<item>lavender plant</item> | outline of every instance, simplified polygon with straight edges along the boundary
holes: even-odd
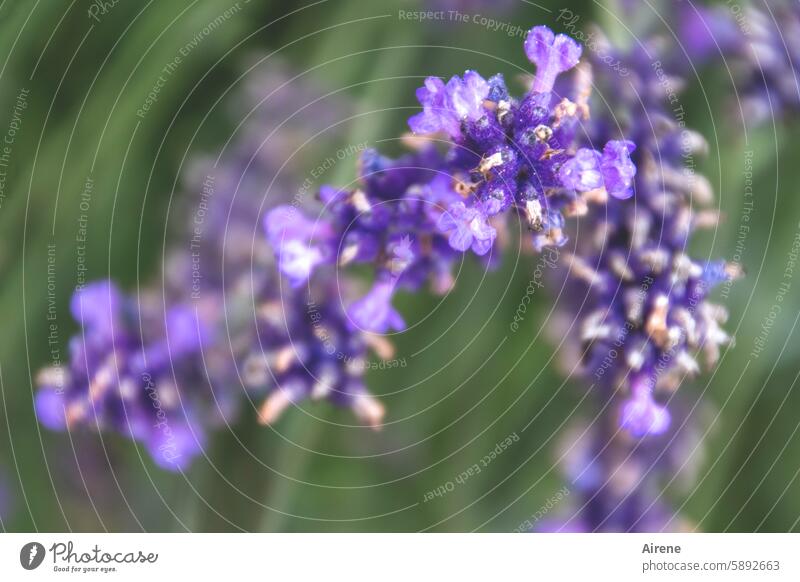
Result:
[[[177,291],[163,307],[161,323],[153,313],[123,297],[111,283],[100,283],[76,292],[72,313],[84,329],[81,337],[74,339],[70,370],[48,370],[41,375],[37,407],[42,422],[56,429],[79,423],[118,430],[146,443],[152,452],[164,448],[163,434],[147,423],[149,382],[155,381],[160,413],[166,400],[175,419],[169,438],[179,442],[180,457],[190,459],[202,446],[208,414],[197,409],[222,410],[217,386],[231,383],[230,368],[219,354],[211,359],[218,365],[209,369],[203,354],[214,352],[221,342],[220,319],[224,319],[231,359],[242,383],[251,394],[268,394],[259,412],[263,422],[273,422],[284,408],[307,397],[324,397],[352,407],[368,424],[379,426],[383,408],[367,393],[362,378],[368,348],[387,358],[391,349],[381,334],[406,327],[391,301],[398,289],[419,290],[429,278],[435,291],[444,292],[452,285],[451,265],[467,250],[482,258],[495,254],[497,234],[512,214],[521,216],[533,232],[534,247],[564,244],[564,216],[582,212],[588,204],[611,196],[629,198],[635,169],[629,157],[634,145],[625,141],[609,141],[601,152],[587,147],[580,129],[589,114],[585,93],[575,102],[559,97],[553,89],[558,75],[576,66],[582,50],[573,40],[536,26],[525,41],[525,52],[538,69],[531,90],[521,98],[512,98],[500,74],[486,80],[473,70],[446,83],[431,77],[417,93],[424,110],[409,121],[416,134],[441,134],[447,147],[437,148],[434,139],[425,139],[419,149],[394,161],[370,149],[359,160],[359,187],[346,192],[330,186],[321,188],[319,216],[313,220],[293,204],[275,207],[264,216],[265,239],[275,252],[278,270],[295,290],[288,302],[268,256],[257,251],[263,243],[254,241],[252,269],[228,284],[215,272],[190,310],[184,305],[190,258],[183,255],[169,271],[178,280]],[[329,287],[331,272],[312,277],[318,270],[360,263],[373,267],[373,289],[342,312]],[[233,187],[241,159],[222,168],[224,195],[216,200],[229,210],[224,233],[257,214],[233,202],[239,187]],[[171,389],[187,373],[206,382],[211,396]],[[209,255],[216,263],[230,267],[218,226],[213,226]],[[250,304],[252,317],[231,318],[228,312]]]
[[[410,119],[413,151],[394,160],[370,149],[360,157],[356,188],[321,187],[316,208],[284,203],[263,214],[264,237],[252,237],[261,208],[250,196],[242,207],[234,202],[242,182],[240,157],[223,166],[221,208],[228,218],[209,232],[206,257],[223,268],[206,279],[198,298],[186,301],[186,279],[191,277],[191,257],[177,251],[167,300],[153,308],[125,297],[107,281],[77,291],[72,310],[84,333],[73,341],[70,369],[43,372],[36,404],[41,422],[56,429],[82,424],[129,434],[173,468],[183,468],[201,449],[206,432],[221,419],[226,421],[241,396],[232,386],[242,385],[249,396],[262,399],[258,414],[264,423],[274,422],[283,410],[307,398],[324,398],[352,408],[362,421],[379,428],[384,409],[367,391],[362,376],[371,351],[386,359],[392,352],[385,333],[406,329],[405,319],[392,303],[398,292],[418,292],[427,286],[442,294],[453,286],[453,265],[468,253],[491,265],[500,258],[511,220],[522,220],[535,250],[566,244],[566,217],[582,216],[582,235],[566,258],[576,293],[572,314],[580,323],[580,332],[569,336],[582,347],[581,373],[603,414],[581,455],[584,500],[571,521],[586,529],[652,529],[663,522],[664,506],[652,497],[652,465],[665,454],[652,454],[675,429],[666,403],[684,379],[698,371],[697,351],[713,366],[729,338],[721,329],[725,311],[706,300],[713,286],[737,274],[724,263],[693,261],[684,251],[694,228],[713,224],[713,214],[692,211],[691,199],[710,202],[708,183],[684,169],[684,161],[705,143],[677,120],[664,93],[666,75],[642,49],[618,55],[634,73],[630,90],[621,90],[597,62],[593,68],[612,109],[590,118],[593,79],[589,62],[578,67],[582,49],[572,39],[540,26],[530,30],[523,48],[537,69],[527,93],[514,98],[500,74],[486,79],[473,70],[445,81],[431,76],[416,93],[423,110]],[[369,268],[372,290],[357,298],[355,265]],[[156,400],[171,424],[169,435],[152,422]],[[162,454],[173,446],[185,463]],[[228,233],[238,233],[236,245],[227,246]]]

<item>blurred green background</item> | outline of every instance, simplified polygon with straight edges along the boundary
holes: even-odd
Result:
[[[414,90],[426,75],[448,76],[473,67],[486,76],[502,71],[509,80],[529,68],[519,39],[472,24],[419,23],[398,18],[398,10],[420,8],[416,2],[333,0],[311,4],[241,0],[241,10],[206,38],[174,74],[144,119],[135,116],[164,65],[207,24],[234,4],[231,0],[182,2],[117,2],[96,20],[87,16],[94,2],[0,2],[0,130],[5,130],[20,89],[29,89],[28,105],[14,143],[0,213],[0,477],[8,502],[0,514],[4,531],[158,530],[369,531],[512,531],[564,485],[554,461],[564,420],[580,413],[581,385],[564,382],[552,360],[555,351],[543,332],[553,303],[540,294],[520,333],[510,334],[507,328],[531,275],[530,265],[508,261],[486,281],[479,265],[466,267],[457,290],[440,306],[436,320],[397,338],[398,356],[410,359],[407,368],[371,372],[370,385],[387,406],[389,426],[377,434],[341,429],[292,410],[273,428],[260,427],[245,413],[233,433],[221,431],[208,446],[209,461],[199,460],[185,476],[160,471],[123,438],[51,433],[37,424],[32,410],[33,376],[49,360],[47,262],[49,244],[56,248],[55,308],[59,314],[61,347],[76,329],[66,314],[75,279],[76,232],[81,192],[89,175],[94,183],[88,230],[88,279],[111,276],[128,289],[158,276],[172,196],[186,156],[217,151],[237,122],[227,105],[249,56],[274,52],[326,89],[340,93],[359,115],[330,137],[333,148],[366,141],[393,152],[415,102]],[[697,467],[696,486],[668,488],[667,495],[689,521],[706,531],[798,530],[800,511],[800,397],[796,385],[800,347],[795,331],[800,297],[792,288],[761,356],[746,368],[743,363],[775,297],[800,220],[800,166],[790,138],[799,126],[787,121],[745,131],[724,105],[733,88],[721,69],[691,80],[683,99],[691,125],[709,138],[710,154],[698,169],[710,178],[725,218],[719,230],[696,237],[698,256],[732,256],[744,199],[745,152],[753,151],[755,209],[741,259],[748,273],[724,300],[739,345],[725,353],[717,371],[681,388],[702,395],[706,408],[701,435],[705,455]],[[574,2],[569,7],[586,26],[593,20],[626,43],[626,13],[614,3]],[[561,4],[512,2],[510,11],[474,10],[526,28],[539,23],[553,26]],[[452,480],[516,431],[522,437],[482,472],[443,497],[424,502],[425,493]],[[403,296],[398,307],[412,322],[436,305],[438,298]],[[329,420],[348,423],[349,412],[319,404],[306,410]],[[332,181],[350,181],[355,169],[340,164]]]

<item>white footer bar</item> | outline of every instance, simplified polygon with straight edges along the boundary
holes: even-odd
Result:
[[[370,581],[501,580],[577,580],[579,576],[591,576],[591,580],[613,580],[800,581],[800,534],[252,534],[0,534],[0,580],[95,579],[140,582],[144,579],[167,580],[170,575],[183,577],[176,582],[193,582],[185,577],[197,574],[205,580],[224,575],[228,581],[257,579],[270,580]]]

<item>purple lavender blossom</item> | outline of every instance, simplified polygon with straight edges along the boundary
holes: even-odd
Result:
[[[679,38],[694,64],[701,64],[728,52],[738,50],[743,40],[742,31],[733,19],[729,8],[722,6],[710,7],[702,6],[695,2],[684,2],[678,8],[678,24]]]
[[[257,396],[266,396],[259,410],[259,420],[265,424],[272,424],[289,406],[296,406],[306,399],[318,400],[326,399],[338,405],[351,408],[358,418],[374,428],[379,428],[384,412],[382,405],[368,393],[363,378],[370,349],[374,349],[383,358],[391,357],[391,346],[386,342],[354,329],[342,310],[335,291],[330,285],[312,286],[307,293],[296,293],[282,297],[273,284],[265,281],[256,295],[258,315],[256,325],[257,341],[253,342],[242,363],[241,373],[246,389]]]
[[[450,206],[446,212],[441,215],[437,223],[437,228],[442,232],[448,234],[448,242],[453,249],[464,252],[470,249],[477,255],[482,256],[490,250],[496,237],[496,230],[487,223],[487,216],[483,213],[481,208],[467,208],[463,202],[456,202]]]
[[[452,77],[446,85],[441,79],[434,77],[426,79],[424,86],[417,90],[417,98],[425,110],[409,119],[411,130],[417,133],[433,133],[441,130],[454,139],[459,139],[461,135],[461,126],[464,121],[475,121],[483,115],[483,102],[489,94],[489,85],[480,75],[473,71],[467,71],[462,79],[457,76]]]
[[[630,158],[630,154],[637,148],[632,141],[619,141],[613,140],[608,142],[604,148],[600,164],[603,177],[603,184],[609,194],[617,199],[626,199],[633,196],[633,180],[636,174],[636,168]]]
[[[268,240],[272,248],[276,249],[279,270],[286,276],[295,287],[307,281],[314,269],[324,262],[326,251],[325,244],[330,232],[328,223],[316,223],[307,219],[292,206],[279,206],[266,215],[264,224]]]
[[[587,192],[604,187],[608,194],[616,198],[625,199],[633,196],[632,182],[636,173],[636,169],[629,156],[635,149],[635,145],[629,141],[618,141],[612,140],[607,143],[602,153],[586,148],[579,149],[573,158],[561,166],[559,176],[563,184],[580,192]]]
[[[705,352],[709,366],[714,366],[720,347],[731,339],[719,329],[725,313],[705,300],[714,286],[735,276],[735,270],[721,262],[698,263],[685,254],[689,239],[696,227],[714,225],[710,215],[693,212],[689,204],[708,204],[711,200],[710,188],[704,178],[681,171],[686,160],[704,148],[686,150],[687,141],[681,139],[682,129],[677,121],[672,121],[658,73],[637,52],[615,55],[629,64],[636,92],[619,94],[610,87],[605,97],[623,95],[614,108],[632,112],[626,132],[637,144],[610,140],[601,157],[596,151],[590,166],[588,186],[594,185],[596,167],[600,166],[607,190],[625,194],[635,187],[638,202],[634,208],[611,198],[604,212],[589,211],[585,217],[592,235],[578,242],[576,253],[567,257],[566,263],[586,300],[581,298],[583,322],[581,336],[585,346],[584,372],[588,379],[624,389],[630,395],[619,418],[622,426],[638,436],[665,431],[669,416],[657,402],[675,390],[684,378],[700,371],[694,354]],[[592,120],[601,140],[609,123],[599,117]],[[655,136],[649,127],[654,116],[661,120],[662,130]],[[630,154],[638,158],[639,172],[629,161]],[[580,180],[580,171],[567,172],[571,180]],[[609,352],[617,355],[607,366]],[[607,82],[603,76],[596,76],[599,84]]]
[[[41,424],[53,430],[95,430],[119,433],[143,444],[157,464],[169,470],[183,470],[201,453],[210,432],[220,424],[232,422],[245,389],[265,400],[261,416],[263,422],[273,422],[285,406],[284,395],[291,392],[293,403],[307,396],[324,397],[353,409],[359,417],[376,426],[383,410],[360,382],[369,346],[386,356],[389,348],[378,340],[369,341],[364,334],[345,332],[345,319],[334,293],[323,293],[318,300],[341,332],[340,352],[328,356],[320,325],[312,319],[301,297],[283,309],[280,304],[280,279],[267,236],[263,236],[261,215],[267,185],[271,208],[287,201],[303,182],[284,155],[318,133],[309,123],[325,128],[342,115],[330,102],[320,105],[318,92],[311,87],[288,83],[292,78],[279,65],[255,76],[239,97],[238,109],[251,110],[252,117],[219,160],[195,159],[186,178],[186,212],[192,219],[171,249],[163,271],[166,278],[136,296],[125,295],[110,281],[95,282],[75,292],[70,308],[82,331],[70,341],[70,361],[62,367],[42,369],[37,379],[36,412]],[[280,264],[296,284],[308,278],[319,259],[313,250],[304,253],[302,246],[313,244],[317,231],[304,221],[300,212],[279,214],[268,228],[272,243],[288,245]],[[280,363],[260,384],[252,366],[256,356]],[[317,354],[318,368],[304,358],[289,357],[293,344],[302,354]],[[334,370],[342,382],[325,389]],[[276,360],[261,352],[261,345],[268,346]],[[400,262],[409,258],[399,247],[397,257]]]
[[[619,423],[620,427],[636,437],[640,437],[663,434],[668,428],[670,424],[670,416],[665,407],[655,402],[652,389],[648,384],[648,379],[644,377],[631,380],[631,396],[623,403]]]
[[[536,74],[533,85],[533,91],[542,93],[552,91],[555,82],[558,75],[574,67],[580,60],[582,49],[574,40],[567,36],[562,34],[555,35],[547,26],[536,26],[529,31],[524,44],[526,54],[529,60],[537,66]]]
[[[601,154],[595,150],[587,148],[582,148],[578,150],[573,158],[562,165],[559,174],[560,179],[565,186],[572,188],[580,192],[586,192],[603,186],[603,177],[600,166],[601,162]]]
[[[692,483],[702,457],[697,419],[688,413],[689,407],[684,404],[679,409],[678,419],[682,420],[665,433],[632,443],[602,418],[591,424],[575,421],[562,435],[558,449],[561,468],[568,482],[565,488],[571,493],[549,518],[529,525],[533,531],[552,533],[635,532],[668,532],[689,530],[692,526],[671,508],[665,498],[664,488],[668,482],[685,488]]]
[[[397,310],[393,308],[391,303],[395,289],[395,282],[391,280],[377,281],[370,292],[349,307],[348,312],[351,324],[357,329],[382,334],[392,330],[401,330],[405,328],[405,322]]]

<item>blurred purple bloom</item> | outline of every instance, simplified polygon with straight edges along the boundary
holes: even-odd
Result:
[[[307,219],[295,208],[288,206],[280,206],[266,214],[264,222],[268,241],[276,252],[280,271],[289,279],[292,285],[296,287],[307,280],[315,268],[325,260],[324,246],[317,241],[324,238],[328,230],[328,225],[324,223],[315,223]]]
[[[198,355],[206,322],[199,321],[190,307],[179,305],[165,307],[148,297],[137,301],[126,297],[109,281],[100,281],[75,291],[72,302],[74,316],[84,324],[81,334],[71,339],[69,366],[44,369],[39,373],[35,409],[41,423],[52,430],[72,430],[78,426],[113,430],[143,443],[159,465],[175,470],[183,468],[201,452],[207,424],[218,413],[215,404],[203,395],[204,374],[208,369]],[[226,398],[224,388],[217,392],[217,405],[222,405]],[[179,386],[184,383],[193,388],[179,396]],[[179,385],[174,373],[180,371]]]
[[[392,330],[401,330],[405,328],[405,323],[401,315],[395,310],[391,304],[394,292],[394,282],[390,280],[376,282],[369,293],[351,305],[348,310],[350,320],[356,328],[365,331],[382,334]]]

